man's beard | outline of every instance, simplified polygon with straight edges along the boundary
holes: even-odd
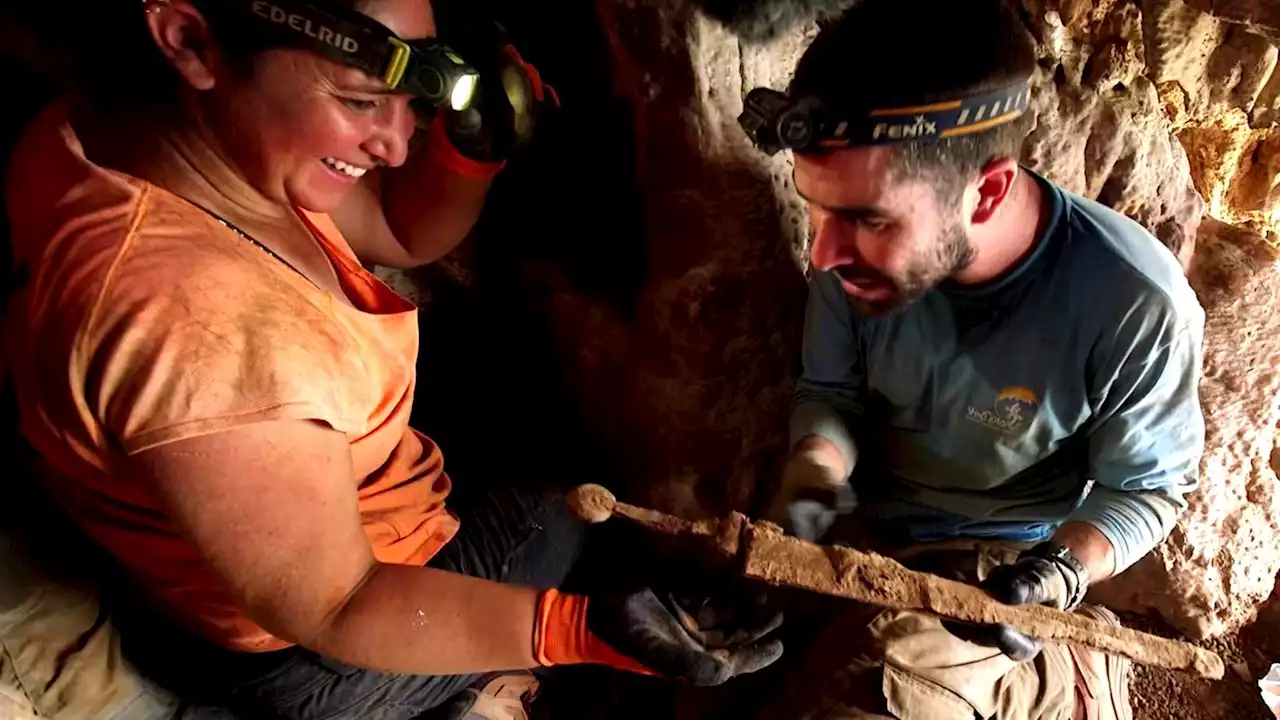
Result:
[[[969,239],[960,223],[953,223],[941,232],[931,249],[916,260],[900,278],[880,275],[880,281],[892,284],[895,290],[893,297],[883,300],[865,300],[848,295],[850,304],[855,313],[864,316],[877,316],[886,315],[913,303],[948,277],[969,266],[974,260],[975,252]]]

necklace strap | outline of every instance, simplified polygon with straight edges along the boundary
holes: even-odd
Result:
[[[194,206],[200,209],[213,219],[222,225],[267,254],[299,275],[313,285],[319,288],[318,284],[285,258],[232,223],[199,204],[188,201]]]

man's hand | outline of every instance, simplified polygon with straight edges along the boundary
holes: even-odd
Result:
[[[847,481],[848,470],[840,453],[831,442],[821,438],[812,437],[800,440],[784,469],[781,489],[763,518],[778,523],[789,534],[808,541],[817,541],[827,532],[838,516],[852,511],[856,505],[854,494]]]
[[[1047,541],[1021,554],[1015,563],[995,567],[980,585],[999,601],[1010,605],[1041,604],[1068,611],[1078,606],[1083,599],[1089,583],[1089,574],[1086,568],[1065,546]],[[1043,643],[1004,625],[972,625],[945,621],[946,628],[957,636],[974,643],[998,648],[1014,661],[1028,661],[1040,652]]]

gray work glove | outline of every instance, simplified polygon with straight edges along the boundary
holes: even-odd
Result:
[[[1023,552],[1015,563],[994,567],[980,586],[1001,602],[1010,605],[1041,604],[1068,611],[1073,610],[1083,599],[1089,583],[1087,569],[1068,549],[1057,543],[1045,542]],[[953,635],[977,644],[998,648],[1015,662],[1033,659],[1042,649],[1042,642],[1004,625],[981,625],[945,621],[944,625]]]
[[[856,499],[842,468],[835,465],[828,454],[810,450],[803,450],[792,454],[784,468],[781,489],[763,518],[779,524],[787,534],[815,543],[824,536],[839,516],[852,512],[856,505]]]
[[[782,614],[768,607],[763,594],[722,593],[718,596],[680,596],[647,588],[624,595],[593,597],[586,613],[589,630],[615,650],[665,677],[680,679],[698,686],[718,685],[735,676],[755,672],[773,663],[783,654],[782,640],[767,638],[782,624]]]

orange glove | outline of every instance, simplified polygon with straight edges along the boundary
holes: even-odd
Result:
[[[453,145],[448,136],[445,120],[438,116],[432,121],[428,130],[426,150],[435,161],[454,174],[475,180],[491,180],[505,166],[505,160],[494,162],[482,162],[466,156]]]
[[[588,663],[609,665],[616,668],[647,675],[657,674],[634,660],[619,653],[594,634],[587,626],[587,608],[591,598],[586,596],[563,594],[553,588],[543,592],[539,600],[535,621],[534,648],[535,659],[541,666]]]
[[[736,595],[731,603],[715,603],[710,597],[690,603],[666,594],[661,598],[649,588],[627,594],[593,599],[546,590],[540,598],[535,625],[534,656],[542,666],[572,663],[599,663],[638,673],[680,679],[695,685],[718,685],[733,677],[765,668],[782,654],[782,641],[767,638],[781,623],[781,616],[759,602],[743,606],[744,597]]]
[[[544,81],[536,68],[525,60],[507,38],[505,31],[499,24],[488,28],[476,30],[477,43],[463,53],[481,74],[470,106],[458,112],[446,106],[438,117],[445,122],[451,143],[465,156],[483,162],[498,162],[510,157],[532,140],[536,126],[559,106],[559,99],[554,89]]]

